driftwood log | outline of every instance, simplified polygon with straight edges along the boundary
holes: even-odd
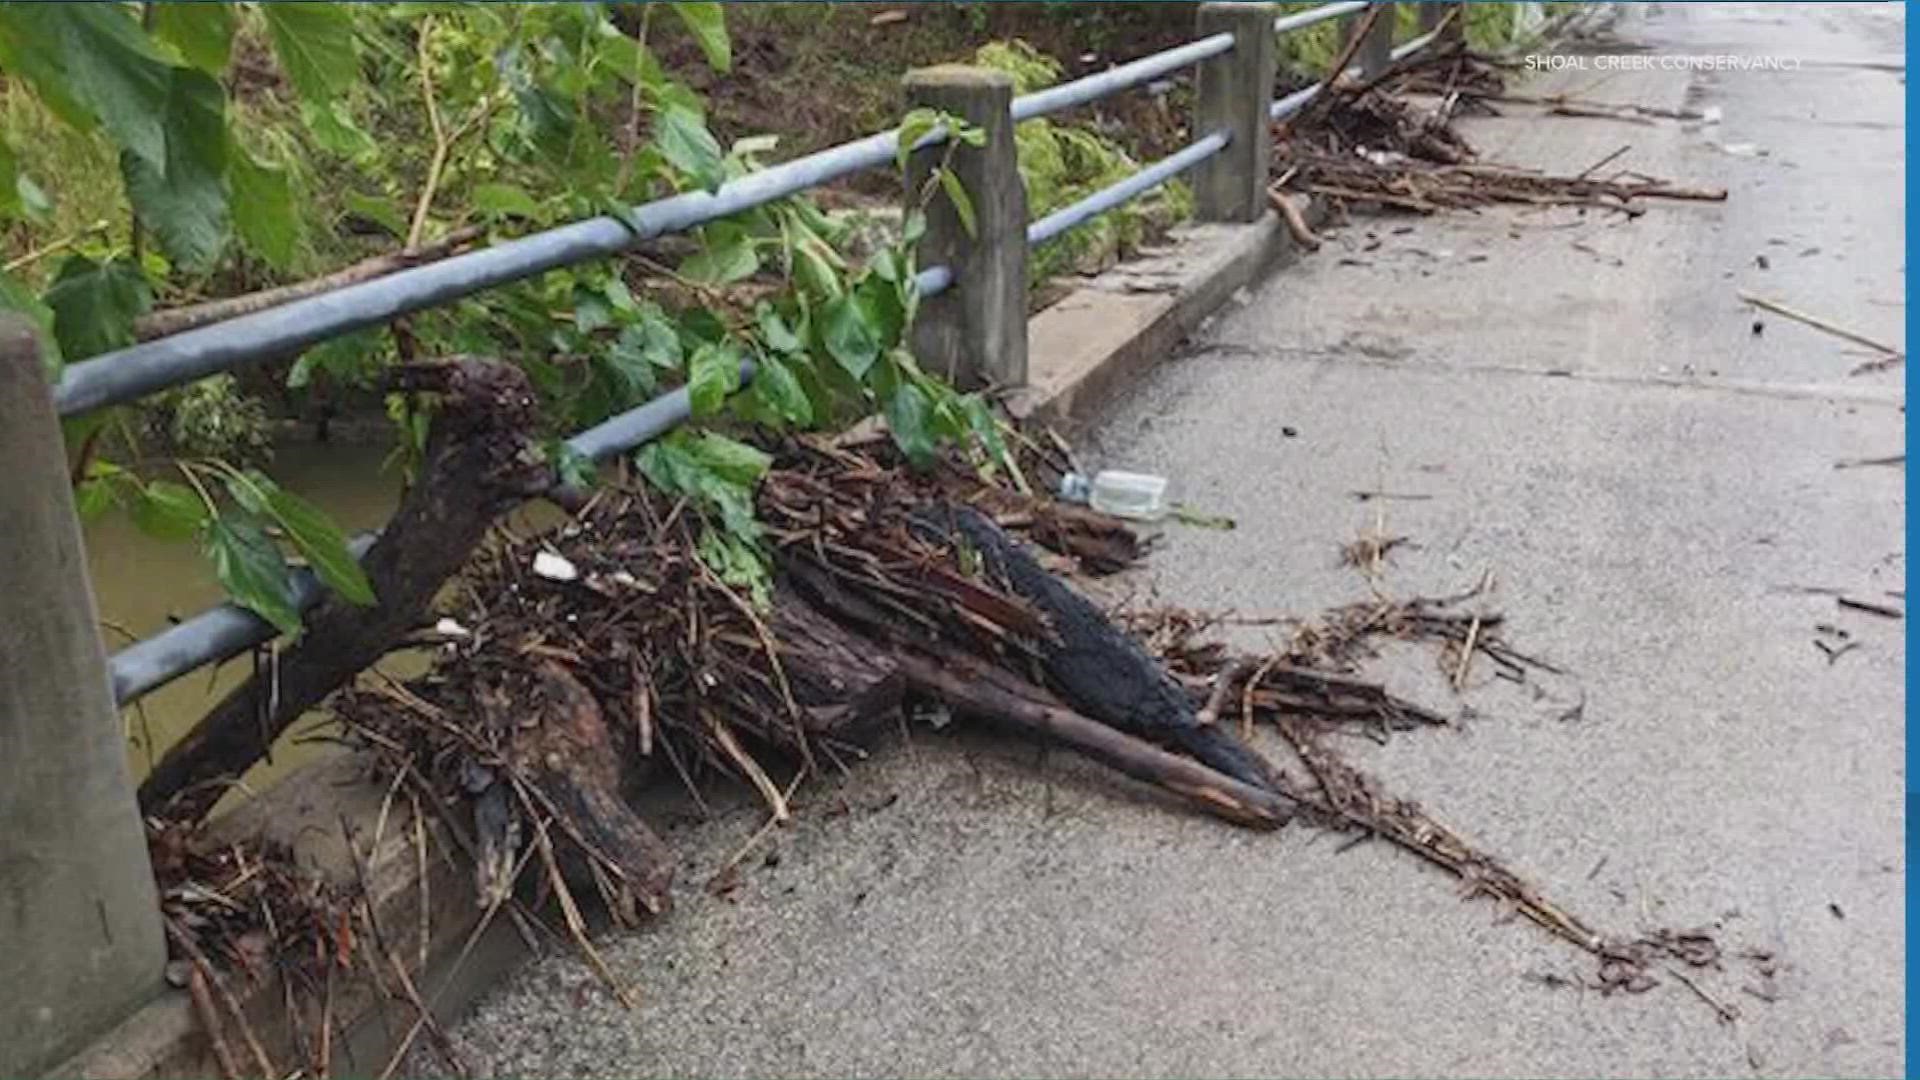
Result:
[[[485,723],[504,736],[507,766],[532,789],[533,811],[553,815],[571,843],[556,844],[562,870],[575,889],[597,889],[616,920],[636,926],[642,911],[655,916],[669,908],[674,861],[671,851],[623,798],[620,757],[597,700],[564,666],[548,659],[535,667],[531,678],[512,691],[497,685],[478,692]],[[514,807],[515,793],[480,788],[475,799],[475,833],[481,854],[476,871],[483,903],[511,891],[521,844],[532,842],[531,828],[521,827],[514,812],[500,816],[495,794]]]
[[[944,650],[936,658],[904,652],[897,660],[916,689],[940,699],[958,712],[1001,723],[1033,737],[1067,745],[1134,778],[1162,788],[1206,812],[1238,824],[1259,828],[1278,828],[1292,819],[1293,802],[1265,787],[1245,783],[1212,768],[1095,721],[1068,708],[1053,695],[975,657]]]
[[[906,683],[897,660],[884,649],[829,618],[789,587],[775,589],[773,607],[766,622],[781,663],[781,672],[809,735],[850,733],[897,713]]]
[[[396,372],[396,389],[436,394],[438,404],[419,477],[362,563],[379,602],[365,609],[331,596],[312,614],[300,639],[220,702],[162,757],[139,789],[142,811],[188,820],[202,818],[235,779],[267,754],[273,742],[293,720],[381,658],[418,626],[436,592],[462,566],[498,515],[549,485],[551,472],[537,456],[529,432],[535,430],[536,400],[523,372],[510,365],[471,357],[405,367]]]
[[[1065,582],[1043,568],[1030,552],[983,515],[965,507],[944,515],[924,511],[914,518],[921,531],[953,542],[962,541],[980,555],[986,573],[1041,612],[1050,630],[1035,642],[1048,682],[1076,711],[1115,729],[1186,753],[1211,768],[1251,787],[1273,792],[1279,790],[1272,766],[1222,726],[1199,723],[1193,699],[1156,660],[1109,620],[1103,611]]]

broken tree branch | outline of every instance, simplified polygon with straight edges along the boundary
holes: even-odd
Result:
[[[322,294],[425,263],[434,262],[460,252],[485,235],[483,226],[461,227],[436,241],[365,259],[334,272],[300,282],[203,303],[160,310],[139,317],[135,322],[135,337],[144,342]]]
[[[1007,690],[1008,676],[1003,672],[991,679],[979,676],[979,661],[960,653],[943,653],[937,661],[906,652],[896,658],[909,683],[960,711],[1004,722],[1034,736],[1064,743],[1126,774],[1169,791],[1203,811],[1234,823],[1259,828],[1277,828],[1291,819],[1292,803],[1275,792],[1245,784],[1193,760],[1175,755],[1064,707],[1039,700],[1044,690],[1029,698]]]

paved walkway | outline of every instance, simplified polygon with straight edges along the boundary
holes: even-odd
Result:
[[[658,929],[608,942],[607,959],[642,995],[638,1012],[622,1012],[570,956],[530,964],[456,1031],[477,1067],[512,1075],[1799,1075],[1898,1075],[1903,1063],[1903,628],[1795,587],[1835,587],[1882,600],[1904,588],[1903,468],[1834,466],[1904,450],[1902,373],[1848,377],[1861,358],[1837,340],[1773,315],[1757,337],[1735,291],[1747,288],[1892,342],[1904,326],[1903,8],[1669,4],[1636,9],[1618,31],[1650,56],[1702,53],[1799,57],[1799,71],[1565,73],[1542,85],[1615,100],[1721,110],[1715,126],[1510,116],[1472,125],[1487,157],[1574,171],[1629,143],[1618,165],[1733,191],[1726,205],[1660,204],[1636,221],[1559,212],[1358,220],[1318,255],[1261,286],[1115,410],[1084,449],[1099,461],[1168,472],[1191,503],[1238,519],[1235,532],[1171,529],[1144,582],[1182,605],[1307,614],[1366,595],[1335,549],[1376,519],[1350,492],[1382,488],[1424,498],[1385,502],[1386,527],[1419,545],[1395,553],[1385,587],[1401,595],[1452,593],[1493,570],[1511,641],[1572,673],[1528,690],[1476,674],[1464,700],[1478,716],[1460,729],[1353,748],[1365,765],[1611,932],[1716,923],[1727,946],[1778,952],[1777,1003],[1758,1001],[1745,963],[1701,983],[1741,1012],[1729,1025],[1677,985],[1617,998],[1541,985],[1540,975],[1590,976],[1585,958],[1481,904],[1461,904],[1444,878],[1379,844],[1348,850],[1304,828],[1260,837],[1165,809],[1063,755],[942,734],[884,748],[845,791],[816,793],[803,822],[728,902],[699,891],[708,871],[759,824],[752,804],[671,837],[690,858],[680,910]],[[1426,701],[1453,701],[1427,653],[1385,656],[1372,672]],[[1814,645],[1823,623],[1859,645],[1831,663]]]

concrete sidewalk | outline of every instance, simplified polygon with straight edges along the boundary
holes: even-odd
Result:
[[[1777,952],[1779,1001],[1759,1001],[1743,961],[1701,981],[1742,1015],[1727,1025],[1674,981],[1636,997],[1546,987],[1539,976],[1591,977],[1591,960],[1483,903],[1461,904],[1449,880],[1382,844],[1349,849],[1306,828],[1259,836],[1191,816],[1066,755],[944,732],[891,743],[844,785],[815,788],[796,826],[726,900],[702,892],[704,879],[761,822],[753,802],[669,831],[687,861],[680,909],[656,929],[607,941],[605,955],[642,1001],[628,1014],[570,954],[531,963],[454,1032],[476,1069],[510,1075],[1898,1075],[1903,1068],[1903,623],[1838,608],[1827,587],[1904,607],[1904,468],[1834,466],[1905,450],[1903,372],[1848,377],[1862,357],[1818,331],[1744,307],[1742,287],[1897,342],[1904,320],[1904,9],[1898,6],[1655,5],[1630,11],[1619,34],[1653,52],[1800,56],[1798,72],[1567,74],[1528,90],[1724,111],[1709,126],[1538,117],[1520,107],[1469,128],[1487,158],[1573,172],[1630,143],[1618,166],[1732,190],[1728,204],[1656,204],[1638,221],[1564,211],[1354,220],[1322,251],[1260,286],[1112,411],[1081,449],[1094,462],[1167,472],[1190,504],[1238,520],[1233,532],[1172,527],[1136,587],[1182,606],[1307,615],[1368,595],[1336,548],[1379,520],[1418,546],[1395,551],[1383,588],[1399,597],[1459,592],[1493,570],[1510,642],[1568,671],[1521,688],[1477,671],[1457,700],[1426,650],[1393,650],[1368,672],[1419,700],[1474,714],[1457,729],[1352,745],[1355,759],[1609,933],[1716,924],[1724,947]],[[1831,663],[1813,644],[1820,623],[1860,644]],[[1363,489],[1416,497],[1361,504]]]

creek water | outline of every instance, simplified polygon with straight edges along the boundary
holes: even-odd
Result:
[[[164,543],[140,534],[122,513],[111,512],[86,525],[85,536],[90,573],[109,654],[126,645],[133,637],[146,637],[168,627],[170,620],[190,617],[226,598],[195,542]],[[303,442],[279,446],[269,471],[283,486],[326,510],[348,534],[380,526],[392,513],[400,495],[399,475],[381,469],[388,449],[377,445]],[[214,668],[192,673],[144,697],[121,714],[135,778],[145,777],[152,762],[218,700],[252,673],[252,661],[244,654]],[[312,727],[310,718],[302,720],[276,747],[272,759],[249,774],[245,785],[254,789],[325,749],[322,743],[300,741],[301,729]]]

